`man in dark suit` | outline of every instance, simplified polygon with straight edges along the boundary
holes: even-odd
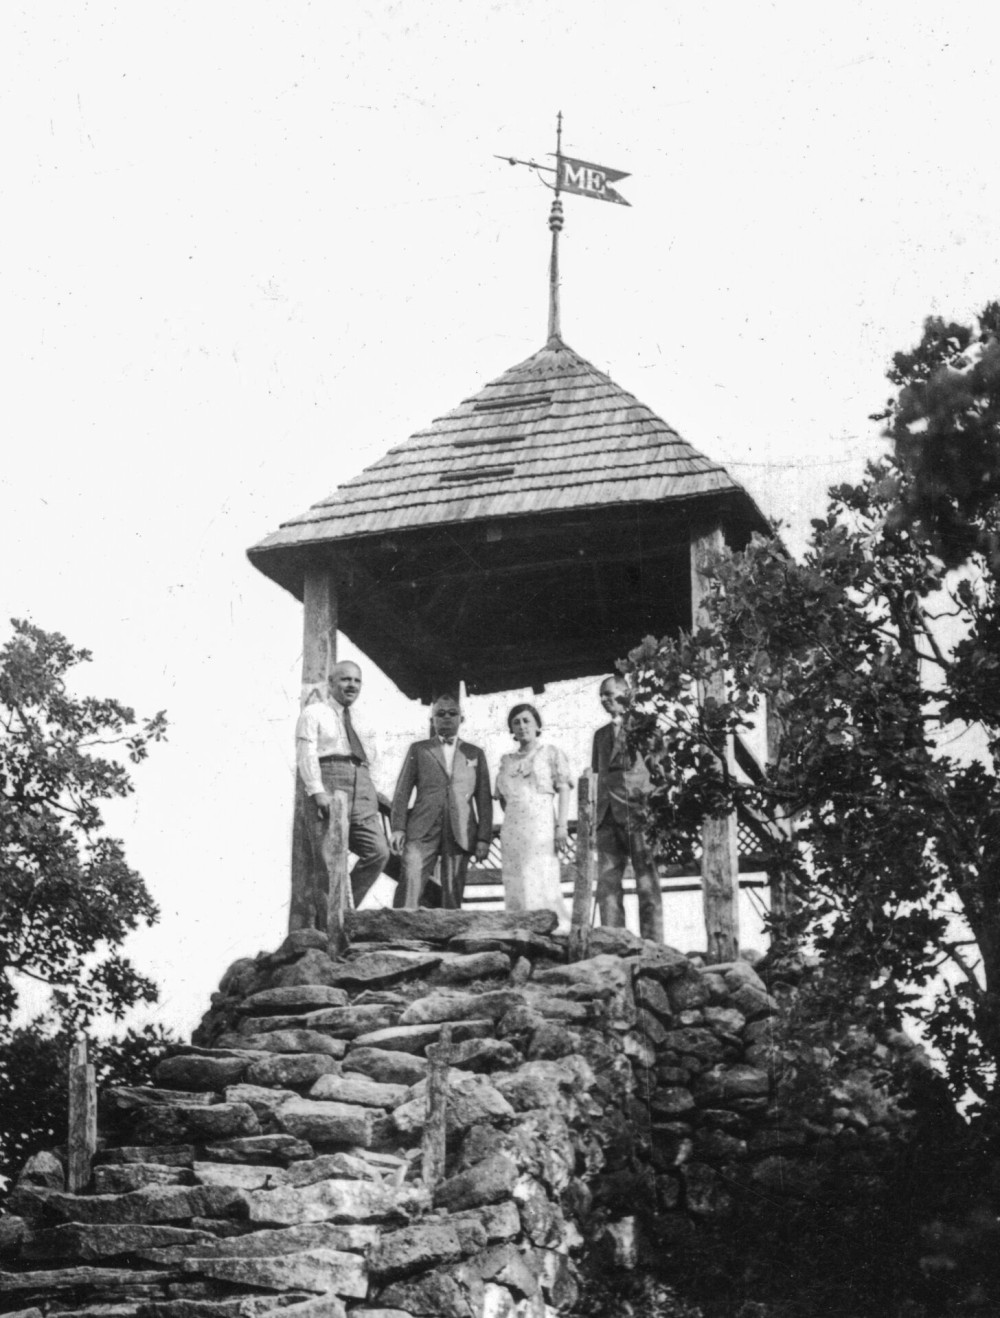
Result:
[[[392,851],[402,857],[402,871],[396,904],[416,909],[438,859],[441,863],[441,905],[446,908],[460,908],[470,853],[481,861],[486,857],[492,837],[492,799],[488,767],[482,750],[458,738],[462,715],[458,699],[451,694],[439,696],[432,707],[433,737],[411,744],[398,779],[391,807]]]
[[[592,768],[597,776],[596,841],[598,865],[597,900],[602,926],[625,927],[622,881],[626,864],[632,862],[639,905],[640,932],[643,937],[661,942],[663,937],[662,900],[658,876],[647,845],[641,823],[641,812],[647,801],[651,783],[646,765],[640,756],[628,752],[622,720],[628,705],[629,687],[622,677],[611,676],[602,681],[599,700],[612,721],[597,730],[593,741]]]

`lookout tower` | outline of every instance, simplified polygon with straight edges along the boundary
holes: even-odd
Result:
[[[598,181],[611,201],[624,201],[605,181],[627,176],[561,155],[561,116],[555,167],[515,161],[556,175],[550,216],[549,329],[546,345],[487,384],[300,515],[293,517],[248,551],[252,564],[302,602],[304,611],[303,700],[324,691],[341,629],[407,696],[425,701],[464,682],[468,693],[489,693],[606,673],[647,634],[661,636],[695,625],[704,588],[703,560],[712,550],[743,547],[754,531],[768,532],[767,520],[745,490],[718,464],[697,451],[656,414],[565,343],[560,327],[558,243],[563,224],[560,188],[592,195]],[[706,891],[718,890],[717,909],[734,909],[738,868],[736,820],[706,822],[701,866]],[[723,916],[714,951],[735,953],[735,924]]]

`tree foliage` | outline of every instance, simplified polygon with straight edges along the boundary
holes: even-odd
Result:
[[[72,668],[90,659],[89,652],[27,622],[14,619],[12,635],[0,651],[0,971],[0,1033],[5,1033],[17,1004],[20,976],[51,986],[56,1014],[65,1027],[82,1025],[98,1012],[109,1011],[117,1018],[137,1002],[154,1000],[155,989],[118,950],[129,932],[156,919],[157,910],[139,874],[127,865],[121,842],[105,834],[101,805],[133,791],[127,765],[145,759],[150,743],[165,736],[166,721],[163,712],[140,723],[131,709],[115,700],[72,695],[66,678]]]
[[[915,352],[897,355],[889,377],[899,390],[883,415],[895,452],[870,467],[860,484],[835,488],[802,562],[792,561],[778,540],[755,539],[744,552],[715,562],[705,625],[695,635],[646,641],[629,659],[637,697],[632,739],[654,762],[653,829],[662,846],[706,817],[741,807],[759,820],[772,838],[772,860],[788,874],[796,902],[777,934],[812,941],[889,1020],[915,1015],[946,1058],[953,1086],[989,1096],[1000,1059],[1000,616],[995,548],[1000,517],[1000,361],[996,338],[1000,309],[992,305],[974,330],[930,320]],[[755,782],[735,772],[718,748],[760,718],[766,700],[780,732],[778,753]],[[695,685],[717,667],[726,670],[726,698],[698,704]]]

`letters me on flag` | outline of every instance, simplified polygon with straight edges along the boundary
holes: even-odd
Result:
[[[562,156],[558,160],[560,170],[559,185],[561,190],[627,206],[631,205],[610,184],[631,176],[626,172],[607,168],[593,163]]]

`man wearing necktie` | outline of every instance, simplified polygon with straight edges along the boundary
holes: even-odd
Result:
[[[462,715],[458,699],[451,694],[439,696],[432,707],[433,737],[410,745],[398,779],[391,807],[392,852],[402,856],[402,873],[394,905],[417,908],[438,860],[441,865],[441,906],[460,908],[470,854],[481,861],[487,854],[492,837],[492,798],[488,767],[482,750],[458,738]]]
[[[343,662],[336,664],[329,677],[329,702],[315,701],[302,709],[296,729],[297,766],[318,823],[329,817],[332,793],[337,789],[347,793],[349,808],[349,847],[357,859],[350,876],[354,906],[358,907],[388,861],[389,851],[379,813],[378,798],[369,770],[369,758],[353,725],[350,710],[361,692],[361,671],[355,663]],[[316,855],[313,868],[318,884],[317,905],[321,928],[326,904],[321,898],[329,886],[326,867]],[[316,827],[309,829],[310,836],[316,841]]]
[[[642,758],[628,752],[623,719],[628,705],[629,686],[621,677],[611,676],[602,681],[599,700],[612,721],[597,730],[593,739],[592,769],[597,774],[596,843],[598,865],[597,900],[602,926],[624,927],[623,878],[626,864],[631,861],[638,898],[641,936],[661,943],[663,936],[662,899],[658,876],[643,833],[642,816],[651,785],[648,770]]]

